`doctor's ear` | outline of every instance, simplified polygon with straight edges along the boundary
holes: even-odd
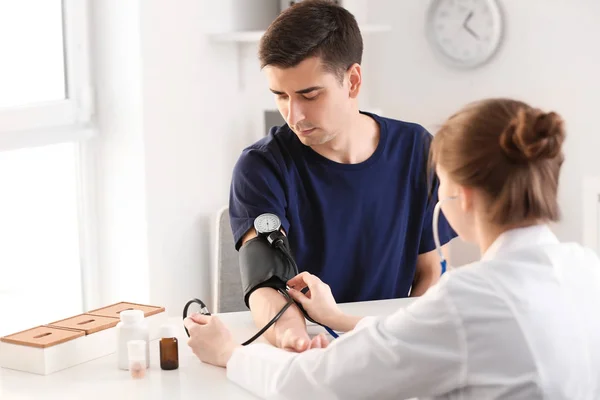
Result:
[[[471,212],[474,207],[474,198],[475,194],[473,189],[468,187],[460,186],[458,189],[458,196],[460,203],[461,210],[465,213]]]

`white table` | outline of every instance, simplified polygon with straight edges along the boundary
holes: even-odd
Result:
[[[226,370],[200,362],[193,354],[187,345],[187,339],[181,319],[173,318],[170,322],[180,327],[179,337],[179,369],[171,371],[160,370],[159,361],[158,341],[151,341],[150,368],[144,378],[139,380],[132,379],[128,371],[119,370],[117,366],[116,353],[45,376],[38,375],[0,368],[0,400],[23,399],[108,399],[112,400],[131,399],[255,399],[255,397],[226,379]],[[342,309],[349,314],[360,315],[387,315],[409,303],[414,299],[396,299],[389,300],[341,304]],[[238,312],[219,315],[239,342],[245,341],[257,331],[249,312]],[[309,325],[308,330],[311,335],[326,331],[319,326]]]

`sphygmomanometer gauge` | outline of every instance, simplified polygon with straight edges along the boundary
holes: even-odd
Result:
[[[254,222],[254,226],[256,230],[257,234],[262,234],[267,235],[273,232],[279,231],[281,227],[281,222],[278,216],[274,214],[268,213],[264,213],[257,217]]]

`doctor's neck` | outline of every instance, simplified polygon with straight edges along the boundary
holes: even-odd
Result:
[[[531,219],[522,221],[517,223],[501,225],[486,221],[482,218],[475,217],[475,222],[477,234],[477,244],[482,255],[486,252],[493,243],[504,233],[515,229],[531,227],[532,226],[541,225],[546,223],[545,221],[538,219]]]

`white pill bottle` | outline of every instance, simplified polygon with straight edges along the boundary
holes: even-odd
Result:
[[[133,340],[142,340],[146,342],[146,368],[149,368],[149,330],[142,310],[125,310],[120,313],[120,322],[116,325],[117,335],[117,348],[118,368],[124,370],[129,370],[128,348],[127,343]]]

